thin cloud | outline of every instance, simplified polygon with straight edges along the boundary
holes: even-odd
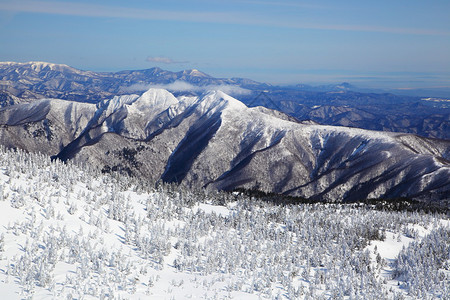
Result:
[[[122,91],[127,93],[142,92],[147,90],[151,88],[156,88],[165,89],[172,92],[203,92],[213,90],[219,90],[227,94],[236,95],[246,95],[251,93],[251,91],[238,86],[230,85],[222,84],[224,85],[218,85],[196,86],[184,81],[177,81],[167,84],[135,84],[128,87],[123,87]]]
[[[410,28],[401,28],[389,27],[375,26],[353,25],[328,25],[310,24],[312,25],[302,24],[304,25],[299,24],[298,27],[292,26],[301,29],[320,29],[324,30],[345,31],[368,32],[386,33],[395,34],[421,35],[444,35],[449,36],[450,32],[445,32],[441,31],[424,29]]]
[[[161,57],[163,56],[157,57],[152,57],[150,56],[146,58],[147,63],[148,62],[155,63],[169,64],[173,64],[188,63],[188,61],[177,61],[167,57]]]
[[[179,21],[200,23],[230,24],[260,26],[268,26],[286,28],[320,30],[344,31],[367,32],[373,32],[395,34],[449,36],[450,32],[446,31],[433,30],[413,28],[404,28],[333,24],[321,24],[303,23],[281,20],[271,20],[262,16],[258,17],[238,12],[219,12],[205,11],[201,12],[183,11],[140,9],[83,3],[69,2],[33,1],[8,1],[4,2],[0,2],[0,10],[5,11],[35,13],[92,17],[137,19],[173,21]]]
[[[217,22],[217,20],[229,18],[231,14],[215,12],[193,12],[160,10],[142,9],[92,4],[85,3],[67,2],[41,1],[9,1],[0,3],[0,10],[9,11],[35,13],[91,17],[123,18],[132,19],[140,19],[155,20],[176,21],[209,22]]]
[[[321,5],[310,4],[302,3],[282,2],[283,1],[276,2],[278,1],[270,1],[250,0],[247,0],[243,1],[238,1],[241,3],[245,3],[257,5],[277,6],[294,7],[302,8],[319,9],[328,9],[329,7]]]

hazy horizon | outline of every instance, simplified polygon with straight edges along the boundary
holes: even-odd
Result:
[[[215,77],[242,77],[273,84],[320,84],[348,82],[358,86],[372,88],[417,88],[450,87],[450,21],[448,17],[450,1],[435,1],[431,4],[416,0],[405,2],[384,0],[372,3],[353,1],[340,2],[332,1],[274,1],[253,0],[237,1],[202,0],[188,1],[170,0],[158,3],[143,1],[126,2],[117,0],[92,2],[84,1],[0,1],[0,38],[5,42],[0,49],[0,61],[42,61],[67,64],[79,69],[97,71],[113,71],[150,68],[155,66],[172,71],[196,68]]]

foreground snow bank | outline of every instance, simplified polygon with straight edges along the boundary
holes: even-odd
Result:
[[[223,299],[231,298],[242,299],[325,299],[334,298],[371,299],[417,298],[432,297],[445,299],[449,297],[449,233],[448,220],[445,216],[400,212],[385,212],[339,205],[313,205],[277,206],[242,196],[208,191],[191,191],[168,185],[153,189],[130,178],[106,176],[88,168],[51,161],[44,156],[0,149],[0,294],[9,298],[73,298],[196,299],[200,298]],[[424,277],[432,273],[434,278],[424,285]]]

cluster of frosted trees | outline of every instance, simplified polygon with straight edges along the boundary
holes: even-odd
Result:
[[[411,243],[399,253],[398,258],[395,263],[395,270],[394,277],[401,282],[402,287],[407,289],[412,296],[422,299],[427,299],[431,295],[435,297],[446,298],[450,295],[450,230],[447,228],[438,227],[420,241],[414,241]]]
[[[207,190],[191,190],[171,185],[150,186],[128,177],[113,177],[84,166],[52,162],[44,156],[0,149],[0,170],[10,178],[0,190],[0,201],[10,201],[12,207],[26,210],[28,217],[24,221],[10,223],[5,234],[20,237],[23,242],[21,251],[6,263],[3,275],[20,283],[25,295],[31,295],[39,288],[46,289],[56,297],[66,296],[80,299],[84,295],[113,298],[138,292],[151,293],[153,287],[159,284],[157,273],[165,268],[207,279],[203,284],[205,289],[211,288],[216,282],[225,284],[222,289],[231,294],[235,291],[254,293],[266,298],[311,299],[368,299],[401,298],[402,294],[417,297],[449,297],[450,262],[449,241],[450,229],[438,225],[436,221],[447,216],[407,212],[391,212],[334,204],[276,205],[238,194],[231,194]],[[379,275],[388,262],[378,259],[373,261],[367,247],[373,240],[384,240],[386,232],[394,232],[399,235],[415,236],[410,227],[416,224],[425,227],[434,225],[434,230],[426,237],[405,247],[393,265],[393,278],[384,278]],[[198,203],[221,204],[228,208],[229,214],[207,213],[197,208]],[[55,278],[56,265],[65,263],[70,270],[63,280]],[[401,287],[395,291],[386,286],[386,280],[396,279]],[[68,224],[78,224],[76,229],[68,228]],[[5,243],[0,237],[0,252]],[[184,283],[173,282],[174,288]]]

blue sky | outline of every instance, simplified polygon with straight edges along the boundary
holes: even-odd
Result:
[[[245,77],[276,84],[350,82],[360,86],[379,87],[435,87],[450,86],[450,1],[397,0],[361,1],[327,1],[253,0],[233,1],[208,0],[120,1],[116,0],[100,1],[20,1],[0,0],[0,61],[46,61],[67,64],[80,69],[99,71],[115,71],[127,69],[143,69],[155,66],[174,71],[193,68],[199,69],[216,77]]]

